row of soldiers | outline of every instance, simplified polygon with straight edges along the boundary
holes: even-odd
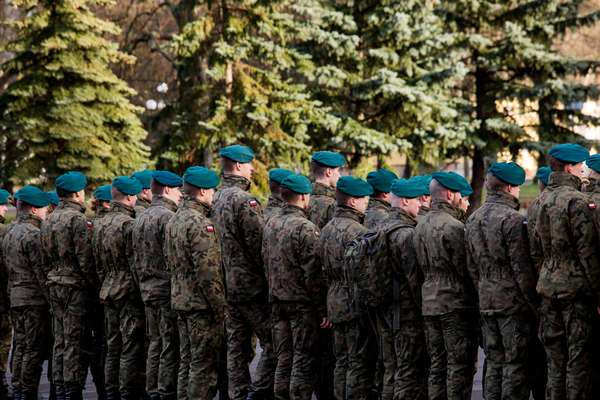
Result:
[[[594,193],[600,191],[600,158],[578,145],[563,144],[549,150],[550,167],[538,175],[547,187],[529,209],[528,219],[519,212],[519,189],[525,180],[524,170],[515,163],[494,163],[486,176],[487,200],[467,219],[469,184],[463,177],[450,171],[402,180],[386,169],[371,172],[366,180],[340,174],[346,160],[339,153],[323,151],[312,154],[312,179],[279,168],[269,172],[271,193],[266,209],[249,193],[255,155],[247,146],[235,145],[220,149],[222,176],[204,167],[190,167],[182,177],[167,171],[147,171],[116,179],[95,191],[95,218],[89,221],[85,214],[86,177],[78,172],[65,173],[56,180],[57,207],[48,215],[51,196],[34,186],[26,186],[16,193],[17,219],[0,232],[3,291],[1,333],[4,351],[12,328],[12,390],[14,399],[36,399],[51,318],[52,346],[52,383],[56,399],[80,399],[89,367],[100,399],[212,399],[217,391],[220,367],[225,365],[228,376],[227,395],[233,400],[292,399],[368,399],[470,399],[478,345],[486,351],[485,395],[487,399],[527,399],[535,386],[530,367],[540,334],[548,364],[537,363],[537,370],[548,370],[548,399],[589,399],[591,395],[590,347],[600,292],[600,263]],[[261,348],[253,380],[249,370],[255,335]],[[592,171],[583,194],[584,160]],[[0,204],[6,204],[7,193],[0,193]],[[223,340],[227,357],[220,357]],[[544,398],[543,386],[534,396]]]

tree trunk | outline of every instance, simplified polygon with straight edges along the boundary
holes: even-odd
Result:
[[[472,178],[471,185],[474,193],[470,197],[470,206],[469,213],[475,210],[481,205],[483,192],[483,186],[485,178],[485,163],[484,154],[482,149],[475,148],[473,155],[472,166]]]

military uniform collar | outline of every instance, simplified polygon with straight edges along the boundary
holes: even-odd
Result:
[[[491,191],[493,192],[488,192],[486,202],[499,204],[503,204],[516,210],[519,210],[520,206],[520,203],[518,199],[508,193],[504,192],[499,192]]]
[[[140,197],[142,196],[137,196],[136,207],[140,207],[147,208],[152,204],[147,199]]]
[[[389,210],[391,207],[390,203],[382,199],[376,198],[371,197],[369,200],[368,208],[377,207],[385,208],[385,209]]]
[[[22,213],[17,216],[17,222],[20,223],[28,223],[33,225],[39,229],[42,223],[42,219],[35,215],[28,213]]]
[[[131,217],[135,217],[135,210],[134,208],[122,203],[116,201],[111,203],[110,213],[111,212],[116,212],[125,214]]]
[[[425,206],[421,206],[419,210],[418,215],[423,215],[427,214],[430,210],[430,207]]]
[[[236,186],[245,191],[249,190],[251,185],[251,181],[244,177],[236,175],[229,175],[223,174],[223,187],[232,187]]]
[[[404,210],[400,208],[394,207],[390,209],[389,220],[390,221],[392,221],[410,225],[415,226],[416,226],[417,222],[415,218],[410,215]]]
[[[313,182],[313,190],[312,195],[320,195],[335,198],[335,189],[332,187],[319,182],[315,182],[314,184]]]
[[[189,198],[189,197],[184,200],[183,207],[195,210],[201,213],[205,216],[207,216],[208,215],[210,210],[210,206],[203,202],[199,201],[194,198]]]
[[[168,199],[161,195],[154,197],[151,206],[162,206],[172,211],[176,211],[178,206],[175,202],[169,199]]]
[[[341,205],[337,205],[334,214],[334,218],[347,218],[352,219],[362,224],[366,215],[352,208]]]
[[[101,206],[97,206],[95,214],[96,219],[97,218],[101,218],[105,216],[110,210],[110,209],[111,208],[107,209]]]
[[[286,203],[279,197],[274,194],[271,194],[269,197],[268,201],[267,206],[274,207],[284,207]]]
[[[450,215],[454,218],[459,220],[464,219],[464,212],[459,208],[454,206],[447,202],[438,200],[433,200],[432,205],[432,211],[439,211],[444,212]]]
[[[82,213],[85,213],[85,206],[77,202],[70,199],[61,199],[59,206],[58,205],[57,210],[60,209],[73,209]]]
[[[583,186],[583,190],[586,192],[591,193],[600,193],[600,180],[599,180],[592,178],[588,178],[589,183]]]
[[[560,171],[553,171],[550,175],[548,185],[548,187],[555,188],[559,187],[564,186],[570,187],[577,190],[580,190],[582,181],[577,177],[566,172]]]
[[[283,207],[282,210],[282,214],[293,214],[300,215],[307,218],[307,210],[302,208],[295,205],[289,204],[286,203]]]

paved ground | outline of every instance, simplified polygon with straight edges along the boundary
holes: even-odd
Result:
[[[471,400],[482,400],[481,389],[481,366],[483,362],[483,355],[480,351],[477,376],[475,378],[473,395]],[[45,400],[48,398],[49,388],[48,380],[46,378],[46,370],[44,367],[44,372],[40,388],[41,397],[39,398]],[[95,400],[96,396],[94,391],[94,387],[90,377],[88,375],[88,381],[86,386],[85,399],[88,400]]]

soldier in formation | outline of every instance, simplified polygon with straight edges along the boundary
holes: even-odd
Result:
[[[189,167],[182,178],[169,171],[141,171],[130,177],[120,177],[94,191],[94,219],[85,216],[86,176],[73,171],[57,177],[55,194],[28,185],[15,193],[17,217],[10,225],[0,225],[0,372],[6,370],[12,328],[12,397],[18,400],[36,399],[48,336],[53,338],[51,382],[58,400],[81,398],[89,367],[100,399],[207,400],[214,398],[224,364],[229,374],[228,395],[231,399],[335,399],[470,399],[478,344],[486,353],[485,399],[593,399],[596,349],[592,339],[599,328],[600,265],[597,202],[600,184],[600,157],[575,144],[555,145],[549,153],[550,164],[536,173],[542,190],[525,215],[519,212],[520,186],[525,182],[525,171],[515,163],[493,163],[486,174],[487,201],[467,219],[471,187],[463,177],[450,171],[404,179],[385,169],[370,172],[365,180],[340,174],[345,158],[337,152],[319,151],[311,157],[312,180],[280,167],[269,171],[270,198],[266,211],[249,191],[255,154],[247,146],[235,145],[221,149],[222,185],[216,172],[203,167]],[[261,348],[256,374],[250,379],[253,335]],[[10,193],[0,189],[0,220],[5,215]],[[8,397],[7,385],[2,385],[1,398]],[[225,343],[227,359],[220,354]],[[51,215],[48,206],[57,203]]]

